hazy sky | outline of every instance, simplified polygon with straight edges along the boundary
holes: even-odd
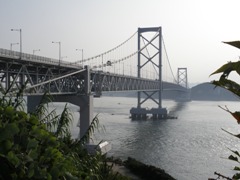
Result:
[[[68,56],[66,60],[75,59],[80,56],[80,53],[75,51],[75,48],[84,49],[84,57],[94,56],[112,48],[119,44],[136,32],[138,27],[157,27],[162,26],[163,35],[170,61],[174,72],[177,72],[177,67],[187,67],[189,82],[193,83],[210,81],[219,77],[215,76],[209,79],[209,74],[228,61],[238,61],[240,53],[238,49],[222,43],[224,41],[240,40],[240,31],[239,14],[240,0],[37,0],[0,0],[0,20],[1,24],[0,33],[0,48],[9,49],[11,43],[19,42],[19,33],[10,31],[13,28],[22,28],[23,52],[32,53],[33,49],[41,49],[35,54],[58,59],[58,47],[50,42],[55,41],[61,41],[62,45],[62,56]],[[19,51],[19,46],[13,46],[13,50]]]

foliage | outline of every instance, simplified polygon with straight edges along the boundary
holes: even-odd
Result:
[[[37,117],[18,110],[8,104],[1,104],[0,111],[0,153],[1,179],[28,179],[37,177],[41,179],[57,179],[60,177],[70,176],[74,176],[74,169],[76,172],[76,168],[72,165],[73,159],[64,157],[60,149],[60,144],[54,135],[46,130],[46,126],[38,121]]]
[[[89,126],[87,131],[88,132],[84,134],[83,137],[82,136],[80,140],[81,144],[83,144],[87,143],[90,138],[91,134],[94,133],[94,129],[98,128],[99,125],[98,116],[95,116],[93,120]]]
[[[55,111],[48,112],[45,106],[51,99],[49,95],[46,94],[34,113],[30,114],[23,111],[22,104],[22,97],[20,92],[15,98],[7,97],[6,93],[0,100],[0,179],[84,179],[124,179],[124,177],[112,172],[112,169],[106,164],[104,156],[98,153],[95,155],[88,154],[84,148],[86,142],[91,133],[98,123],[98,118],[94,119],[89,129],[84,138],[77,140],[71,139],[68,126],[72,119],[72,117],[66,104],[63,111],[60,115],[56,115]]]
[[[220,80],[214,81],[211,83],[222,88],[226,89],[234,94],[239,97],[240,97],[240,85],[234,81],[229,79],[228,78],[229,74],[234,71],[239,75],[240,75],[240,61],[236,61],[238,62],[229,62],[225,64],[211,74],[212,75],[220,73],[222,73],[219,79]],[[220,108],[229,113],[236,119],[238,124],[240,124],[240,111],[231,112],[225,105],[225,108],[219,106]],[[228,159],[238,163],[240,163],[240,153],[237,151],[236,151],[229,149],[232,153],[233,154],[229,156]],[[240,172],[240,166],[235,166],[234,169],[235,170],[239,172],[235,173],[232,179],[240,179],[240,175],[239,170]],[[240,41],[234,41],[230,42],[223,42],[230,45],[231,45],[240,49]],[[240,134],[234,134],[222,129],[222,130],[235,137],[240,138]],[[229,178],[220,174],[216,173],[214,173],[220,177],[227,179]]]

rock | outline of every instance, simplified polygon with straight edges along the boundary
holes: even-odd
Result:
[[[176,180],[173,177],[168,174],[163,170],[159,168],[149,165],[147,165],[132,158],[128,157],[128,158],[124,163],[127,168],[133,173],[143,179],[160,180]]]

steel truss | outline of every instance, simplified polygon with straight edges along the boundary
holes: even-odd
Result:
[[[144,79],[142,78],[138,78],[130,76],[125,76],[114,74],[101,72],[97,71],[93,71],[92,73],[91,71],[91,78],[92,82],[91,83],[92,91],[94,91],[98,97],[100,95],[102,91],[129,91],[133,90],[137,91],[144,90],[155,90],[159,88],[159,82],[155,80]]]
[[[84,85],[84,76],[80,73],[76,73],[72,74],[70,73],[75,72],[78,70],[83,68],[78,66],[78,69],[70,63],[68,67],[63,61],[61,66],[57,60],[45,61],[49,58],[44,59],[43,56],[41,59],[37,59],[32,55],[22,54],[21,59],[17,57],[19,57],[17,53],[6,50],[0,50],[1,55],[0,60],[0,90],[2,93],[7,92],[15,92],[24,87],[26,94],[32,93],[37,94],[42,94],[48,92],[53,94],[76,93],[83,93]]]
[[[136,77],[108,73],[101,71],[92,71],[86,72],[86,68],[62,61],[59,67],[59,61],[47,58],[22,53],[21,60],[19,57],[19,53],[12,51],[0,49],[0,92],[16,92],[24,86],[25,86],[25,94],[42,94],[46,92],[53,94],[83,94],[87,93],[85,89],[89,86],[91,90],[96,96],[100,96],[102,91],[129,91],[133,90],[138,91],[153,91],[155,92],[159,90],[159,80],[152,80]],[[165,89],[179,89],[180,86],[172,83],[165,83]],[[86,76],[90,76],[90,82],[86,82]],[[151,98],[151,94],[146,97]],[[145,95],[148,92],[144,92]]]

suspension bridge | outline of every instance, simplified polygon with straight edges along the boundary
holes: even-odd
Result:
[[[178,68],[177,74],[177,78],[174,76],[167,53],[164,41],[163,40],[161,27],[153,27],[151,28],[140,28],[131,36],[127,40],[110,50],[93,57],[69,62],[62,60],[60,56],[59,59],[55,59],[4,49],[0,49],[0,92],[14,95],[20,89],[24,88],[24,93],[27,97],[28,112],[32,112],[41,100],[42,96],[45,92],[49,92],[53,97],[55,102],[69,102],[80,107],[80,113],[81,117],[80,124],[80,136],[84,135],[89,126],[92,119],[93,96],[100,97],[104,91],[138,91],[137,106],[132,108],[130,112],[133,119],[145,119],[150,114],[155,119],[162,119],[167,118],[167,109],[162,107],[162,92],[166,91],[177,92],[181,94],[188,94],[187,68]],[[157,105],[151,109],[146,109],[143,105],[148,100],[153,100]]]

